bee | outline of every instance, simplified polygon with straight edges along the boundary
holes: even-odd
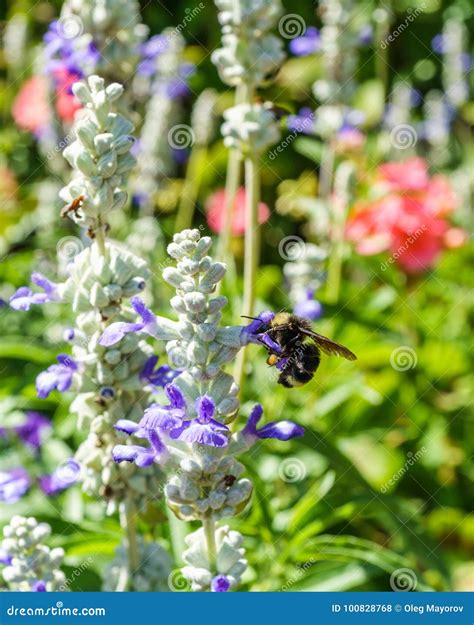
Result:
[[[60,212],[61,217],[66,217],[72,212],[76,216],[83,204],[85,197],[84,195],[80,195],[73,199],[70,204],[66,205]]]
[[[321,351],[329,355],[334,354],[350,360],[356,360],[356,355],[347,348],[317,333],[312,330],[310,321],[302,317],[284,312],[280,312],[273,317],[269,323],[262,322],[262,326],[257,330],[258,334],[266,334],[270,341],[260,340],[268,351],[267,365],[276,366],[280,373],[277,382],[288,388],[301,386],[309,382],[313,377],[320,363],[320,357]]]

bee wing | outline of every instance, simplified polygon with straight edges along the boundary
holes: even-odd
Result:
[[[357,356],[347,348],[326,337],[312,331],[303,329],[301,332],[312,339],[321,349],[324,353],[331,355],[335,354],[349,360],[356,360]]]

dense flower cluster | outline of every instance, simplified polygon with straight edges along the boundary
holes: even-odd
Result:
[[[28,517],[14,516],[8,525],[4,527],[3,532],[4,538],[1,544],[2,557],[1,562],[6,565],[0,573],[11,591],[30,591],[39,592],[60,590],[65,581],[65,575],[60,569],[64,555],[63,548],[50,549],[44,542],[51,535],[51,527],[45,523],[38,523],[34,517]]]
[[[256,428],[264,410],[257,405],[252,412],[245,427],[233,434],[228,425],[236,417],[239,406],[237,396],[238,388],[233,379],[223,368],[233,359],[241,347],[249,342],[261,343],[265,338],[257,333],[264,322],[259,319],[246,327],[235,326],[219,327],[219,321],[227,298],[212,295],[226,268],[207,255],[211,244],[210,237],[200,237],[199,230],[186,230],[175,235],[167,250],[176,263],[176,267],[166,267],[163,278],[177,290],[170,303],[179,317],[175,322],[156,316],[136,297],[131,304],[142,318],[139,322],[113,323],[105,330],[99,343],[108,348],[132,334],[145,334],[167,341],[166,347],[171,364],[182,371],[165,388],[167,403],[155,403],[147,408],[139,422],[122,419],[116,423],[116,430],[141,440],[140,444],[117,445],[113,452],[115,461],[133,463],[139,467],[148,467],[157,463],[168,475],[165,491],[168,505],[179,518],[187,520],[201,520],[204,524],[238,514],[245,506],[251,496],[252,483],[242,476],[243,467],[234,457],[265,437],[286,440],[304,433],[301,427],[287,420]],[[199,583],[210,585],[214,577],[209,571]],[[197,585],[199,579],[186,569],[182,571]],[[272,313],[266,313],[265,319],[271,318]],[[217,570],[222,575],[227,571]]]

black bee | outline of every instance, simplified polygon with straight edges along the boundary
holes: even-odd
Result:
[[[280,349],[279,351],[261,340],[269,354],[267,362],[270,366],[275,366],[281,371],[277,382],[288,388],[301,386],[309,382],[313,377],[319,365],[321,351],[329,355],[334,354],[350,360],[355,360],[357,356],[345,347],[313,331],[309,320],[289,313],[282,312],[275,315],[269,323],[262,322],[262,326],[257,330],[258,334],[266,334]]]

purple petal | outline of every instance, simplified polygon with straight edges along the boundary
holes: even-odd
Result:
[[[113,345],[121,340],[127,333],[136,332],[140,332],[144,327],[144,323],[137,323],[117,322],[111,324],[106,328],[99,341],[99,344],[106,347]]]
[[[24,423],[14,428],[15,432],[24,443],[37,450],[40,446],[45,433],[50,430],[51,426],[50,420],[42,414],[32,411],[26,412],[26,419]]]
[[[217,575],[212,579],[211,584],[211,592],[225,592],[229,591],[230,587],[230,581],[228,577],[224,575]]]
[[[158,434],[154,429],[149,434],[149,439],[155,453],[160,456],[166,453],[167,449],[165,445],[161,440]]]
[[[131,305],[134,309],[142,318],[145,325],[154,324],[156,323],[156,317],[152,311],[144,304],[143,300],[137,296],[134,296],[130,301]]]
[[[139,429],[140,429],[140,425],[130,420],[122,419],[115,423],[114,428],[118,431],[124,432],[129,435],[136,434]]]
[[[176,384],[170,383],[164,388],[165,392],[173,407],[175,408],[186,409],[186,402],[183,394],[181,390]]]
[[[183,431],[179,437],[180,440],[190,443],[198,443],[204,445],[215,447],[225,447],[228,443],[228,439],[223,430],[225,426],[219,424],[219,429],[213,423],[205,424],[200,424],[197,420],[193,420],[188,428]]]
[[[257,431],[257,436],[262,439],[273,438],[277,439],[281,441],[286,441],[295,437],[299,437],[304,435],[304,428],[294,422],[288,421],[281,421],[277,422],[272,422],[267,424]]]
[[[147,408],[140,422],[140,427],[151,430],[158,428],[166,430],[171,430],[180,427],[182,424],[185,413],[182,409],[178,409],[166,406],[162,406],[157,404],[153,404]]]
[[[263,414],[263,408],[260,404],[256,404],[252,410],[249,416],[246,424],[242,431],[243,435],[252,435],[256,437],[257,425],[261,418]]]
[[[46,294],[50,297],[57,297],[57,284],[52,282],[40,273],[36,272],[31,275],[31,281],[38,286],[44,290]]]
[[[30,485],[30,480],[28,474],[25,469],[20,467],[7,471],[0,471],[0,501],[7,503],[14,503],[20,499],[27,491]]]
[[[113,450],[112,455],[114,460],[119,463],[124,461],[133,462],[138,466],[143,467],[149,466],[153,464],[155,455],[151,449],[136,445],[132,445],[128,446],[124,445],[116,445]]]
[[[11,564],[12,560],[12,556],[9,555],[4,549],[0,547],[0,564],[9,565]]]
[[[73,371],[77,371],[78,367],[76,362],[69,355],[65,354],[59,354],[57,357],[57,361],[62,365],[67,368],[72,370]]]
[[[34,584],[32,586],[32,591],[35,592],[46,592],[46,583],[42,580],[41,580],[34,582]]]
[[[213,399],[207,395],[199,397],[196,401],[196,411],[198,415],[198,419],[201,424],[209,423],[213,416],[215,412],[215,405]]]

